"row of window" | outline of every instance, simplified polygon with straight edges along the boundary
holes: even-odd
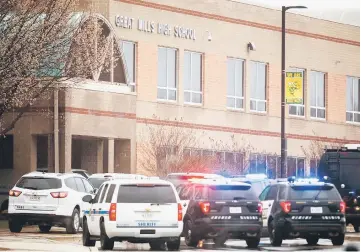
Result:
[[[158,47],[158,75],[157,96],[158,100],[169,101],[176,101],[178,96],[177,73],[177,48]],[[197,52],[185,51],[184,56],[183,82],[184,86],[184,103],[189,104],[203,104],[203,77],[202,54]],[[245,60],[236,58],[227,58],[227,109],[243,110],[245,107]],[[261,62],[249,61],[251,77],[249,107],[250,105],[250,111],[263,113],[267,112],[267,64]],[[325,82],[326,78],[326,74],[322,72],[311,71],[310,90],[310,108],[309,112],[311,118],[326,119]],[[360,79],[356,77],[347,77],[347,98],[346,121],[351,122],[360,122]],[[134,42],[123,41],[123,52],[131,83],[135,83],[136,55],[136,46]],[[289,115],[305,117],[305,103],[301,104],[289,105]],[[293,68],[289,68],[290,71],[303,72],[306,77],[305,69]]]

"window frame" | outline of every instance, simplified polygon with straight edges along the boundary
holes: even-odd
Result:
[[[326,108],[326,72],[325,72],[313,70],[310,71],[311,77],[310,86],[311,84],[310,93],[310,118],[316,120],[326,121],[327,116],[326,113],[327,113]],[[323,83],[324,103],[324,107],[322,107],[318,106],[318,102],[317,95],[318,97],[317,88],[318,83],[316,77],[316,83],[313,83],[312,76],[313,73],[319,73],[323,74]],[[313,86],[311,85],[316,85],[316,95],[315,93],[316,101],[316,106],[312,106],[312,93],[313,95],[312,88]],[[325,117],[318,117],[318,111],[320,110],[324,110]],[[316,109],[316,117],[312,116],[312,109]]]
[[[265,69],[265,90],[264,88],[265,96],[265,100],[260,99],[256,98],[252,98],[252,90],[250,93],[250,100],[249,98],[250,103],[249,102],[250,110],[251,112],[256,113],[266,114],[267,112],[267,98],[268,100],[267,93],[267,84],[268,78],[267,74],[268,64],[264,62],[256,61],[250,61],[250,64],[256,64],[256,76],[257,82],[256,80],[256,85],[258,85],[258,65],[264,65]],[[265,110],[263,111],[258,110],[258,103],[260,102],[264,102],[265,106]],[[256,106],[254,107],[257,109],[252,109],[252,105],[251,104],[253,102],[255,102]],[[252,77],[252,67],[250,68],[251,74]],[[251,79],[251,85],[253,84]]]
[[[166,67],[165,71],[167,83],[166,82],[166,87],[163,87],[159,86],[159,77],[158,75],[157,84],[157,100],[160,101],[171,102],[176,103],[178,100],[178,75],[177,71],[178,65],[178,49],[170,47],[160,46],[158,46],[158,61],[159,59],[159,49],[161,49],[161,48],[166,50]],[[170,50],[174,51],[175,55],[175,70],[174,68],[175,74],[175,88],[171,87],[168,86],[168,56],[167,58],[168,52]],[[166,90],[166,94],[167,98],[165,99],[159,98],[158,95],[159,89],[164,90]],[[168,95],[170,90],[173,91],[175,91],[175,100],[169,99],[169,95]],[[158,63],[158,69],[159,67],[159,61]]]
[[[241,96],[237,96],[236,93],[237,88],[237,84],[235,81],[234,86],[234,95],[229,95],[228,93],[228,89],[229,81],[230,81],[227,76],[227,97],[226,105],[227,109],[240,111],[244,111],[245,103],[245,80],[244,76],[245,72],[245,60],[241,58],[229,57],[227,57],[227,74],[229,70],[228,67],[229,60],[230,61],[234,61],[234,63],[241,62],[242,64],[241,70],[242,72],[241,85],[242,94]],[[233,99],[234,101],[234,107],[229,106],[228,103],[228,99]],[[242,104],[241,102],[242,106],[239,108],[237,108],[237,101],[238,99],[241,100]],[[236,68],[235,67],[234,76],[235,77],[237,72]]]
[[[127,80],[129,81],[129,85],[131,89],[132,92],[136,92],[136,77],[137,71],[136,73],[137,57],[137,43],[133,41],[126,40],[122,40],[121,47],[122,45],[122,55],[124,66],[124,67],[127,71],[126,70],[127,79],[131,78],[130,77],[128,72],[129,72],[128,66],[124,55],[124,44],[132,44],[133,48],[133,72],[132,70],[133,76],[133,80]]]
[[[192,61],[193,63],[193,55],[199,55],[200,57],[200,90],[202,91],[196,91],[192,90],[193,87],[192,82],[192,71],[190,71],[190,73],[191,79],[190,77],[191,83],[190,82],[191,89],[189,90],[188,90],[184,88],[183,93],[183,100],[184,104],[190,105],[201,106],[203,105],[204,98],[203,97],[203,56],[204,58],[203,53],[193,51],[185,50],[183,54],[190,53],[190,64],[191,62],[190,69],[194,68],[193,67]],[[192,102],[192,95],[195,94],[200,94],[201,96],[201,101],[200,103]],[[190,93],[190,102],[185,101],[184,96],[185,98],[185,93]],[[185,87],[185,82],[184,84],[186,78],[183,78],[183,87]],[[184,67],[185,69],[185,65],[184,63]]]
[[[305,68],[291,67],[290,66],[288,71],[301,72],[303,73],[303,104],[288,104],[288,113],[290,117],[305,118],[306,111],[305,100],[306,95],[305,94],[305,77],[307,73]],[[291,108],[294,108],[292,107],[296,108],[296,114],[292,114],[291,112]],[[299,111],[303,108],[303,115],[299,115]]]
[[[346,76],[346,123],[353,124],[360,124],[360,122],[355,121],[354,118],[355,118],[355,114],[358,114],[360,119],[360,111],[353,110],[351,111],[347,110],[347,104],[348,100],[347,93],[347,81],[349,78],[352,79],[352,105],[353,107],[354,96],[355,98],[354,88],[355,82],[354,84],[355,79],[357,81],[358,79],[358,83],[355,83],[359,86],[358,88],[359,92],[360,92],[360,88],[361,86],[360,81],[360,77],[350,76]],[[347,115],[348,113],[352,114],[352,116],[353,120],[351,121],[347,120]],[[361,107],[360,104],[360,93],[359,94],[359,102],[358,106]]]

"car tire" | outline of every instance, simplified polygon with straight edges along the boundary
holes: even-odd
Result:
[[[22,229],[22,225],[19,221],[13,220],[9,220],[8,224],[10,232],[15,233],[20,233]]]
[[[100,241],[102,250],[112,250],[114,247],[114,240],[112,240],[107,236],[105,228],[103,221],[100,225]]]
[[[96,240],[92,240],[90,239],[90,235],[87,223],[87,222],[86,218],[83,222],[83,227],[82,238],[83,246],[90,247],[94,247],[96,243]]]
[[[74,208],[70,222],[69,221],[66,225],[66,232],[69,234],[75,234],[79,231],[80,223],[80,217],[79,210],[75,208]]]
[[[260,237],[256,238],[246,239],[246,243],[248,247],[249,248],[257,248],[259,245],[260,241]]]
[[[156,251],[164,250],[166,249],[165,244],[165,242],[159,241],[151,241],[153,242],[149,242],[149,247],[150,245],[151,250]]]
[[[354,229],[355,232],[358,233],[360,232],[360,226],[358,225],[353,225]]]
[[[282,244],[283,239],[282,238],[282,234],[280,229],[276,227],[275,226],[274,220],[273,219],[269,225],[269,232],[270,242],[272,246],[281,246]]]
[[[344,242],[345,234],[340,234],[340,235],[336,237],[332,237],[331,240],[333,245],[336,246],[342,246]]]
[[[178,251],[180,250],[180,246],[181,240],[179,237],[177,240],[172,241],[168,241],[167,243],[167,247],[169,251]]]
[[[40,225],[38,226],[41,233],[49,233],[50,230],[52,226],[50,225]]]
[[[224,246],[224,245],[228,239],[228,236],[226,235],[222,235],[220,236],[219,236],[215,238],[213,238],[213,241],[217,248],[218,247]]]
[[[311,236],[312,237],[307,237],[306,240],[308,244],[308,245],[313,246],[317,245],[318,241],[319,241],[319,237]]]
[[[185,231],[184,235],[185,239],[185,244],[190,247],[197,247],[199,242],[199,239],[196,239],[192,234],[192,224],[191,220],[187,220],[184,225],[185,225],[184,231]]]

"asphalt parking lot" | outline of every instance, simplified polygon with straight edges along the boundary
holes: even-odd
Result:
[[[0,251],[49,251],[53,252],[62,251],[75,251],[79,252],[86,251],[100,251],[100,245],[98,241],[95,248],[84,248],[81,243],[81,233],[74,235],[70,235],[66,234],[64,229],[58,228],[53,228],[49,234],[41,234],[36,227],[25,227],[22,232],[18,234],[10,233],[4,226],[7,224],[2,224],[2,228],[0,230]],[[284,241],[283,245],[280,247],[272,247],[269,242],[269,238],[262,238],[260,246],[256,251],[338,251],[346,250],[344,249],[350,245],[354,245],[359,249],[360,242],[359,233],[349,232],[345,243],[343,247],[334,247],[329,240],[320,240],[318,246],[308,246],[305,241],[300,239]],[[255,250],[248,249],[246,244],[244,241],[236,240],[229,240],[225,247],[215,248],[213,243],[205,241],[202,248],[188,248],[182,241],[181,251],[255,251]],[[140,244],[140,245],[123,242],[124,243],[116,243],[113,251],[150,251],[148,244]]]

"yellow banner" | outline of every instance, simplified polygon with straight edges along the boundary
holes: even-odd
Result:
[[[286,97],[285,97],[287,105],[288,104],[303,104],[303,72],[286,72],[285,81]]]

